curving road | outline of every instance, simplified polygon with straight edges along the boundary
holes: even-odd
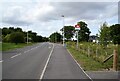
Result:
[[[32,79],[36,80],[43,79],[41,80],[54,79],[78,79],[83,81],[83,78],[86,81],[91,81],[91,80],[83,71],[74,60],[67,50],[60,44],[54,44],[46,42],[47,43],[39,43],[35,45],[26,47],[19,49],[18,49],[11,51],[3,52],[3,62],[2,60],[3,68],[3,81],[7,79],[20,79],[20,81],[23,81],[23,79]]]

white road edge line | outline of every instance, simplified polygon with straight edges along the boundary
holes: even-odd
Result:
[[[40,80],[42,80],[46,69],[50,59],[53,52],[54,47],[54,43],[53,45],[52,43],[53,47],[50,53],[45,65],[41,75],[40,78]]]
[[[20,53],[18,54],[17,54],[11,57],[12,58],[14,58],[22,54]]]
[[[68,52],[77,64],[79,67],[90,80],[93,81],[91,77],[87,74],[79,64],[74,58],[73,56],[67,48],[67,50]]]

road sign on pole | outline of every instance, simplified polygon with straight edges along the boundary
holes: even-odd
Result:
[[[78,24],[76,25],[75,26],[75,30],[80,30],[80,25]]]
[[[76,27],[75,28],[77,36],[77,46],[76,44],[77,48],[78,50],[78,42],[79,44],[78,37],[78,33],[80,29],[80,25],[78,24],[74,26]]]
[[[64,32],[64,15],[60,16],[63,18],[63,46],[66,46],[64,45],[65,41]]]

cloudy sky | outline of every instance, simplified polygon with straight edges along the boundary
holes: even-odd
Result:
[[[101,24],[106,21],[108,24],[109,25],[115,24],[118,23],[118,0],[116,0],[113,2],[109,2],[106,0],[106,2],[100,2],[90,1],[92,2],[85,1],[87,2],[79,1],[74,2],[72,1],[68,1],[64,2],[62,1],[58,1],[54,2],[49,0],[45,1],[35,0],[3,0],[0,4],[0,23],[1,27],[8,27],[12,26],[16,27],[20,27],[25,31],[31,30],[38,33],[38,35],[47,36],[47,37],[52,33],[58,31],[56,32],[61,32],[59,31],[63,26],[63,20],[61,16],[62,15],[66,16],[65,17],[64,19],[65,21],[65,25],[72,25],[74,26],[77,22],[82,21],[86,22],[87,23],[92,35],[93,35],[97,34]]]

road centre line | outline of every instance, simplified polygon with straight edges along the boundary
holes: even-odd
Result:
[[[54,49],[54,44],[52,44],[53,46],[48,58],[44,67],[41,75],[40,76],[40,81],[42,80],[47,67],[52,54]]]
[[[14,58],[22,54],[20,53],[18,54],[13,56],[10,58]]]
[[[36,47],[35,47],[33,48],[32,48],[29,50],[22,52],[25,53],[26,53],[34,49],[36,49]],[[9,58],[14,58],[22,54],[20,53],[18,54],[17,54]],[[37,48],[42,46],[43,44],[41,46],[37,46]]]
[[[0,60],[0,63],[4,61],[2,60]]]
[[[80,65],[74,58],[73,56],[67,48],[67,50],[68,52],[73,59],[79,67],[88,78],[92,81],[93,81],[91,77],[86,73]]]

